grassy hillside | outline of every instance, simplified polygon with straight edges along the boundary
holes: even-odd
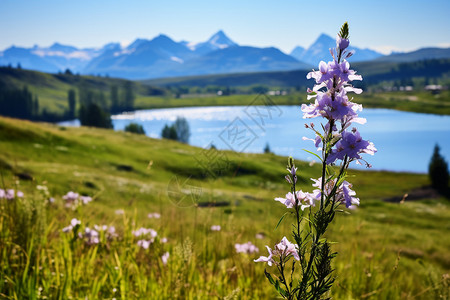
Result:
[[[85,84],[87,87],[106,92],[109,92],[111,85],[116,84],[120,86],[124,84],[125,80],[90,76],[83,76],[63,74],[50,74],[41,72],[2,67],[0,70],[0,87],[21,89],[26,85],[33,94],[38,96],[41,110],[45,109],[50,112],[58,113],[62,114],[68,107],[68,92],[71,88],[77,90],[80,84]]]
[[[252,263],[254,258],[264,254],[265,245],[272,245],[291,233],[289,222],[285,220],[276,231],[275,226],[284,209],[273,198],[286,194],[288,186],[284,181],[286,158],[268,154],[248,154],[219,151],[219,155],[226,156],[226,163],[213,176],[197,162],[205,162],[208,157],[202,149],[166,140],[157,140],[129,133],[89,128],[66,128],[48,124],[39,124],[0,117],[0,156],[1,188],[13,188],[23,192],[25,197],[12,200],[0,199],[0,278],[0,295],[6,299],[47,298],[53,299],[86,298],[222,299],[236,297],[240,299],[267,299],[277,296],[265,280],[263,265]],[[332,246],[339,254],[335,261],[337,280],[333,293],[334,299],[434,299],[448,296],[450,261],[450,239],[447,233],[449,229],[450,203],[442,198],[430,198],[398,204],[382,200],[402,195],[429,183],[425,175],[398,173],[353,171],[350,179],[361,202],[359,209],[338,216],[329,233],[329,239],[338,242]],[[89,245],[70,233],[63,233],[62,229],[70,224],[72,217],[81,220],[80,231],[95,224],[115,226],[118,236],[111,239],[102,234],[100,243]],[[141,249],[131,231],[141,227],[154,228],[159,234],[149,249]],[[319,177],[319,167],[299,162],[300,187],[310,191],[310,179]],[[90,204],[72,209],[65,207],[63,197],[69,190],[94,198]],[[256,254],[238,254],[233,245],[250,241],[262,251]],[[171,253],[166,266],[160,258],[166,252]],[[221,232],[211,231],[211,225],[221,225]],[[147,217],[155,211],[162,216],[157,219]],[[45,200],[54,197],[54,203]]]
[[[79,103],[79,98],[80,86],[85,90],[92,90],[96,92],[101,92],[105,95],[106,106],[110,106],[110,92],[113,85],[119,87],[119,97],[123,97],[120,90],[128,81],[123,79],[69,74],[51,74],[35,71],[26,70],[4,67],[0,67],[0,89],[22,89],[26,86],[30,92],[39,99],[39,108],[41,112],[45,110],[49,113],[63,115],[68,109],[68,93],[72,88],[77,94],[76,98]],[[156,94],[164,94],[166,90],[150,86],[143,86],[137,82],[133,82],[133,91],[136,96]]]

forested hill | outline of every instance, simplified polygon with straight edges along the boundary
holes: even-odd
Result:
[[[64,73],[52,74],[9,67],[0,67],[0,115],[15,117],[25,119],[47,121],[54,122],[74,118],[83,104],[95,103],[106,112],[111,113],[133,109],[136,94],[144,95],[163,95],[165,90],[157,87],[145,86],[139,83],[123,79],[92,76],[79,76],[68,71]]]

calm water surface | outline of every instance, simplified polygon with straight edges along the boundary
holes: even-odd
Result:
[[[312,119],[303,119],[299,106],[279,106],[275,107],[253,106],[247,107],[233,106],[231,107],[199,107],[144,110],[113,116],[114,130],[123,130],[125,126],[131,122],[137,122],[143,126],[148,136],[158,138],[164,125],[174,122],[178,115],[184,117],[189,121],[191,133],[190,144],[201,147],[209,147],[212,143],[219,149],[228,149],[240,152],[248,152],[261,153],[268,142],[272,152],[282,155],[290,155],[296,158],[309,161],[314,160],[314,156],[301,149],[315,151],[313,143],[302,139],[303,136],[314,138],[313,132],[305,128],[304,124]],[[405,112],[385,109],[364,109],[360,116],[367,119],[367,124],[358,126],[362,137],[373,142],[378,150],[375,156],[365,155],[366,159],[373,165],[373,169],[380,170],[403,171],[426,173],[434,145],[438,143],[441,148],[441,153],[448,161],[450,157],[450,116],[443,116]],[[315,123],[320,120],[316,117]],[[354,163],[353,168],[358,166]]]

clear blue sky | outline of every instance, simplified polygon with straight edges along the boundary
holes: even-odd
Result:
[[[176,41],[185,40],[196,42],[204,41],[221,28],[231,39],[240,44],[262,47],[275,46],[286,52],[290,52],[297,45],[308,47],[322,32],[334,36],[343,22],[349,21],[351,42],[356,46],[386,51],[393,50],[411,50],[427,46],[450,47],[450,0],[378,0],[340,1],[260,0],[256,1],[244,0],[207,1],[201,0],[178,1],[126,0],[0,0],[0,51],[12,45],[27,47],[35,45],[48,46],[55,42],[82,47],[99,47],[109,42],[129,43],[138,38],[150,39],[163,32]]]

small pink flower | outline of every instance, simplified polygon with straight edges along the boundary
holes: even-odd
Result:
[[[168,261],[170,255],[169,252],[165,252],[162,256],[161,258],[164,265],[167,265]]]
[[[153,218],[158,219],[162,216],[160,214],[155,212],[156,213],[150,213],[148,214],[148,218]]]
[[[254,245],[250,242],[248,242],[244,244],[239,244],[237,243],[235,244],[235,248],[237,253],[245,253],[250,254],[259,252],[259,249]]]
[[[274,264],[275,262],[272,258],[273,254],[271,249],[267,246],[266,247],[269,253],[269,256],[265,257],[266,256],[261,256],[257,259],[254,260],[254,262],[268,262],[266,263],[270,266],[272,266],[273,262]]]
[[[221,226],[219,225],[212,225],[211,228],[212,231],[220,231],[221,230]]]
[[[153,242],[150,240],[139,240],[137,243],[138,246],[144,249],[148,249],[150,245]]]

